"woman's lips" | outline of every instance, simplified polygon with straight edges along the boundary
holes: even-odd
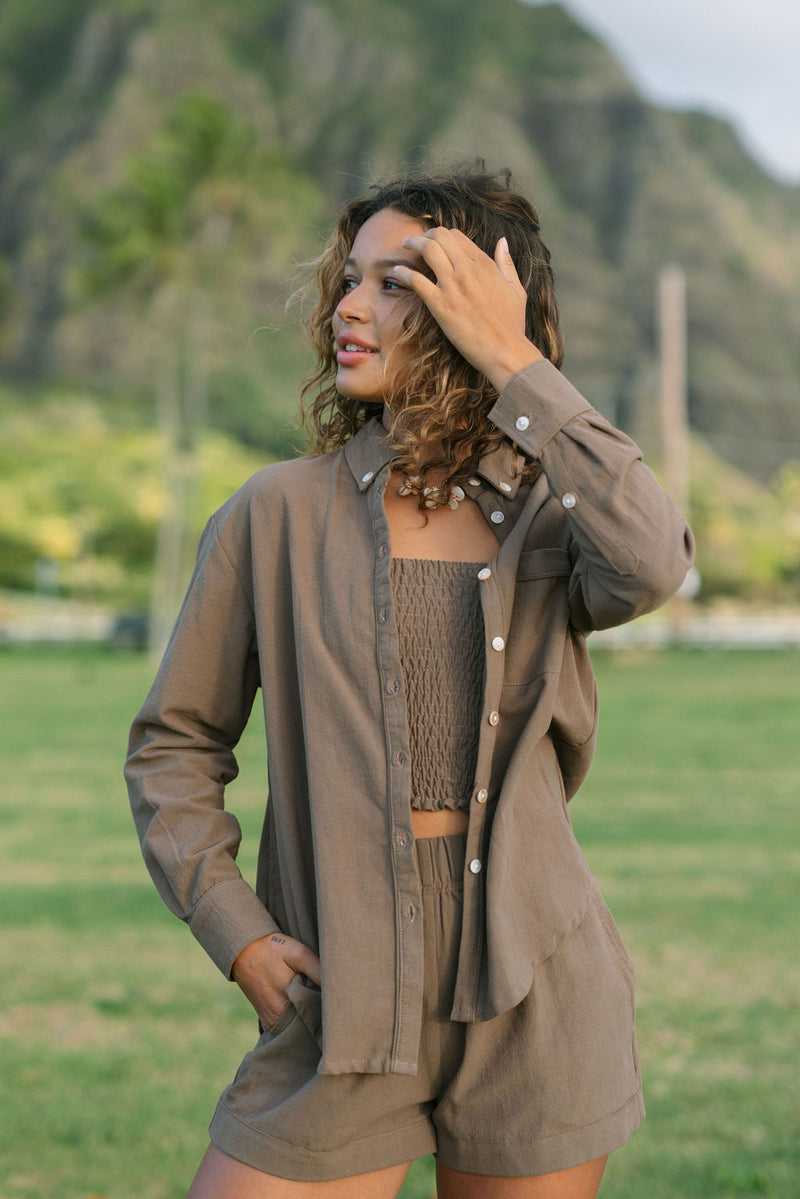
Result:
[[[342,340],[338,343],[340,347],[336,354],[337,363],[342,366],[353,366],[362,363],[375,354],[376,350],[356,340]]]

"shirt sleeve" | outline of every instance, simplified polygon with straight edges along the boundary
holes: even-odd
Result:
[[[517,444],[521,451],[540,463],[552,496],[561,504],[569,524],[574,564],[570,587],[570,613],[572,625],[583,632],[619,625],[659,606],[679,588],[694,558],[694,537],[672,500],[659,486],[635,443],[598,413],[547,359],[528,365],[511,378],[488,416]]]
[[[224,788],[238,773],[234,750],[247,721],[260,680],[252,604],[220,539],[216,519],[212,517],[202,535],[195,570],[169,643],[153,685],[132,726],[125,769],[131,805],[145,861],[158,890],[168,907],[182,918],[227,978],[238,953],[253,941],[279,929],[239,870],[235,861],[242,833],[236,817],[224,809]]]

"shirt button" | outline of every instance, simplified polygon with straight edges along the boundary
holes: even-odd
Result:
[[[395,843],[399,849],[405,848],[408,843],[409,839],[407,832],[403,829],[398,829],[395,835]]]
[[[529,427],[530,421],[528,417],[523,415],[517,418],[515,422],[515,426],[518,431],[525,431]]]
[[[476,874],[480,873],[482,866],[482,862],[478,859],[473,859],[469,864],[469,869],[471,873]]]
[[[483,804],[487,802],[488,796],[488,792],[486,788],[482,788],[477,791],[476,796],[476,800],[479,804]]]
[[[397,695],[400,689],[399,679],[393,678],[386,683],[386,693],[393,696]]]
[[[499,723],[499,713],[496,711],[492,711],[488,718],[490,725],[495,726]]]
[[[562,497],[561,504],[566,509],[571,509],[575,507],[577,502],[576,496],[572,492],[567,492]]]
[[[378,617],[379,623],[383,624],[387,622],[388,616],[388,610],[384,605],[378,609]]]
[[[362,483],[368,483],[374,476],[374,471],[367,471],[362,477]]]
[[[502,651],[505,647],[505,640],[501,637],[497,636],[492,639],[492,648],[496,651]]]
[[[472,477],[468,480],[469,486],[480,486],[480,479]]]
[[[512,488],[511,484],[505,481],[499,481],[499,488],[505,492],[511,492]]]
[[[394,753],[394,762],[396,766],[400,767],[404,765],[405,761],[405,755],[403,751],[399,750]]]
[[[378,554],[380,558],[385,558],[388,551],[388,547],[385,543],[381,543],[378,547]]]
[[[491,513],[490,518],[491,521],[496,524],[502,523],[505,518],[503,512],[496,510]]]
[[[483,567],[478,573],[477,578],[482,581],[488,580],[491,576],[491,569],[488,567]]]

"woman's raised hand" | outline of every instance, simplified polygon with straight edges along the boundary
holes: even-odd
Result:
[[[312,950],[297,940],[276,933],[257,939],[241,951],[233,963],[232,976],[256,1011],[263,1027],[268,1028],[277,1022],[287,1003],[286,988],[295,974],[301,973],[321,985],[320,960]]]
[[[403,245],[420,253],[434,278],[399,263],[394,269],[396,276],[422,299],[454,347],[500,391],[516,371],[544,356],[525,335],[526,292],[518,277],[505,237],[498,241],[493,260],[460,230],[438,227],[403,240]]]

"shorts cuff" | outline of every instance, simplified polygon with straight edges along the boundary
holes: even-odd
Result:
[[[387,1168],[435,1153],[436,1141],[429,1119],[425,1118],[383,1134],[372,1134],[343,1145],[324,1150],[310,1149],[285,1142],[261,1132],[242,1121],[219,1102],[209,1127],[210,1139],[217,1149],[248,1166],[278,1177],[301,1182],[319,1182],[336,1180]]]
[[[442,1165],[458,1171],[500,1177],[524,1177],[566,1169],[603,1156],[622,1146],[646,1117],[641,1089],[624,1104],[610,1115],[582,1128],[578,1128],[564,1134],[523,1142],[477,1141],[454,1139],[439,1133],[437,1159]]]

